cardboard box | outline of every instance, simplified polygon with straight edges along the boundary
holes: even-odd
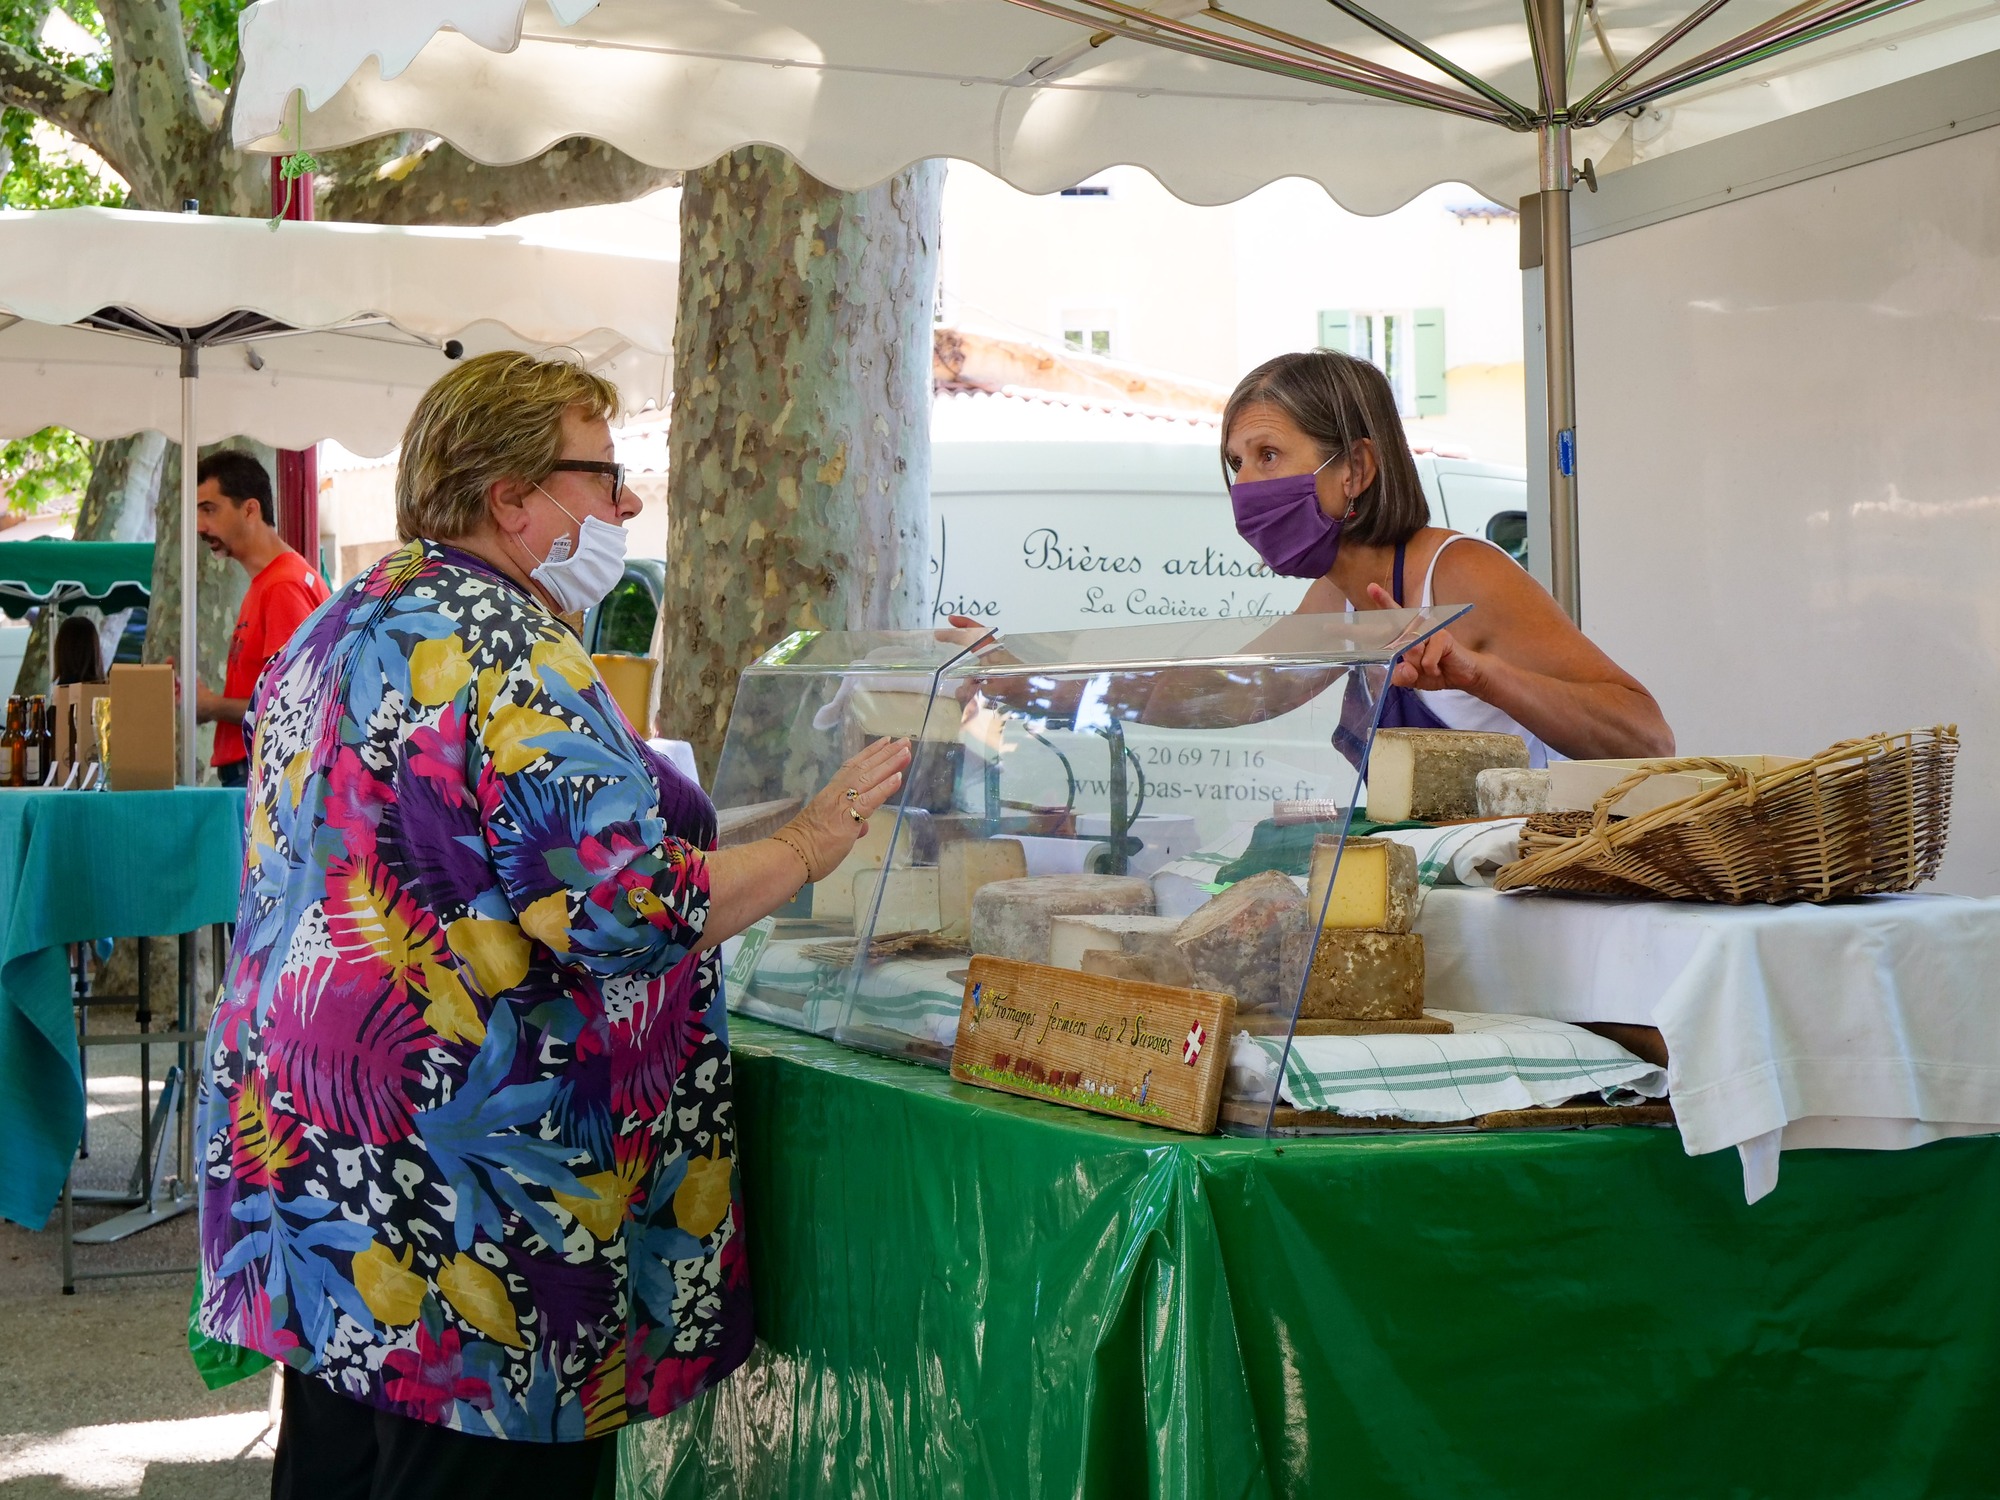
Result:
[[[1548,811],[1591,811],[1597,799],[1637,770],[1656,762],[1643,759],[1551,761]],[[1629,818],[1727,783],[1728,777],[1714,770],[1692,770],[1659,774],[1635,786],[1611,810],[1614,816]],[[1730,755],[1711,757],[1763,775],[1799,763],[1796,757],[1753,755]]]
[[[95,731],[95,703],[109,694],[109,685],[102,683],[82,683],[57,686],[52,695],[56,711],[54,758],[57,770],[57,786],[66,783],[75,764],[101,758]],[[71,741],[72,717],[74,719],[76,744]]]
[[[175,784],[176,752],[175,669],[166,665],[113,665],[109,677],[111,716],[108,768],[113,791],[169,789]]]
[[[628,721],[641,738],[649,737],[651,732],[653,685],[658,667],[657,661],[650,657],[611,653],[592,654],[591,659]]]

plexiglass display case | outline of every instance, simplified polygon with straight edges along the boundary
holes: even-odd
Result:
[[[907,737],[915,750],[905,786],[841,867],[724,948],[730,1009],[863,1048],[948,1066],[971,958],[977,952],[1236,995],[1236,1030],[1223,1090],[1222,1129],[1268,1130],[1339,859],[1363,795],[1360,768],[1373,741],[1393,660],[1463,611],[1449,608],[1198,621],[1014,636],[970,631],[795,634],[743,673],[713,790],[724,846],[770,835],[871,739]],[[1312,881],[1315,844],[1326,868]]]

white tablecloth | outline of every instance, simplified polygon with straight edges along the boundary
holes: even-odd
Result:
[[[1776,1185],[1779,1150],[1829,1146],[1898,1150],[1948,1136],[2000,1131],[2000,901],[1929,895],[1882,897],[1827,906],[1745,907],[1549,896],[1442,887],[1427,892],[1417,928],[1426,937],[1426,1006],[1656,1026],[1669,1047],[1668,1081],[1685,1146],[1691,1155],[1737,1147],[1743,1161],[1746,1196],[1753,1203]]]

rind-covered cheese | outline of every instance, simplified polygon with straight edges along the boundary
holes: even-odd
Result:
[[[871,935],[877,937],[913,932],[935,932],[940,928],[939,895],[939,870],[935,867],[860,871],[853,878],[852,896],[857,924],[866,922],[876,897],[877,887],[881,882],[880,906],[875,912]]]
[[[941,932],[957,941],[969,941],[973,900],[980,888],[998,881],[1026,879],[1027,869],[1024,847],[1018,839],[991,839],[944,843],[939,850]]]
[[[1307,906],[1310,915],[1325,914],[1321,919],[1328,928],[1408,932],[1412,928],[1418,906],[1418,863],[1414,848],[1390,839],[1348,838],[1343,852],[1338,835],[1321,835],[1313,844]]]
[[[1282,992],[1280,966],[1285,935],[1310,926],[1305,897],[1291,877],[1277,872],[1263,872],[1230,887],[1183,921],[1174,941],[1188,967],[1195,988],[1227,992],[1236,997],[1238,1012],[1268,1010],[1290,1001]]]
[[[973,897],[970,921],[971,951],[1042,964],[1050,962],[1051,924],[1056,916],[1087,914],[1152,915],[1155,905],[1150,884],[1141,878],[1097,875],[1057,875],[999,881],[982,886]]]
[[[1162,976],[1158,965],[1145,956],[1110,950],[1094,949],[1083,954],[1080,967],[1082,973],[1104,977],[1154,984],[1172,985],[1181,988],[1189,987],[1184,979],[1178,980]],[[1179,972],[1185,973],[1185,965],[1179,965]]]
[[[1491,768],[1478,772],[1476,779],[1477,815],[1483,818],[1519,817],[1532,815],[1548,810],[1552,774],[1546,769]]]
[[[1383,729],[1376,732],[1369,755],[1367,817],[1376,823],[1395,823],[1413,819],[1436,822],[1477,817],[1477,774],[1488,768],[1527,768],[1529,759],[1525,742],[1517,735],[1453,730]]]
[[[1299,1019],[1360,1020],[1411,1020],[1423,1016],[1425,970],[1423,940],[1419,934],[1323,929],[1315,949],[1310,931],[1297,934],[1287,941],[1282,969],[1295,988],[1302,974],[1306,981]]]
[[[1125,976],[1146,978],[1150,982],[1190,987],[1193,979],[1174,941],[1181,923],[1170,916],[1057,916],[1051,925],[1051,965],[1093,972],[1084,965],[1093,952],[1110,952],[1135,959],[1145,973]]]

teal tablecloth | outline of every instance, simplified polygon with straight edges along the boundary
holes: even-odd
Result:
[[[243,793],[238,789],[198,788],[151,792],[43,792],[0,790],[0,1164],[0,1216],[37,1229],[48,1220],[80,1137],[84,1113],[65,945],[105,937],[167,936],[234,919],[243,857]],[[173,998],[163,995],[156,1010],[171,1019]]]
[[[1578,1495],[1913,1500],[2000,1494],[1994,1451],[2000,1379],[2000,1139],[1966,1139],[1900,1152],[1791,1152],[1775,1193],[1747,1206],[1734,1154],[1688,1159],[1673,1130],[1250,1141],[1189,1138],[951,1084],[947,1076],[732,1017],[748,1247],[763,1358],[690,1408],[621,1435],[622,1500],[945,1497],[1502,1500]]]

